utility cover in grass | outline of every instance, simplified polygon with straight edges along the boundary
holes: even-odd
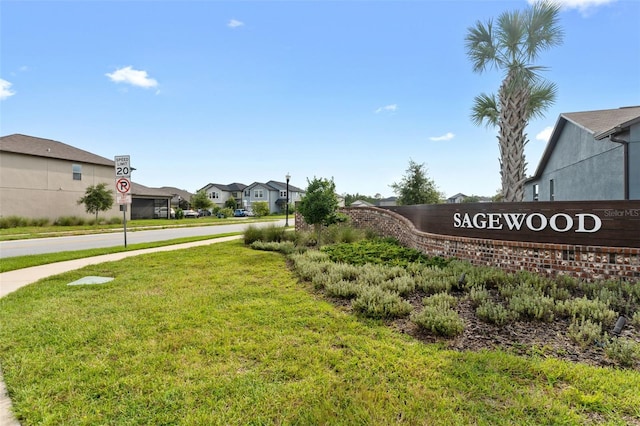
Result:
[[[66,284],[69,285],[83,285],[102,284],[114,280],[114,278],[110,277],[88,276],[87,276],[73,282]]]

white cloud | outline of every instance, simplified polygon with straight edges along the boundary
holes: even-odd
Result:
[[[393,112],[397,111],[398,108],[397,104],[391,104],[379,108],[375,110],[375,114],[385,111]]]
[[[244,24],[242,21],[240,21],[235,19],[231,19],[228,23],[227,26],[231,28],[237,28],[245,25]]]
[[[0,100],[4,100],[15,94],[15,92],[10,89],[12,85],[12,83],[0,78]]]
[[[455,134],[451,132],[449,132],[441,136],[433,137],[428,138],[432,141],[447,141],[453,139],[455,136]]]
[[[158,84],[156,80],[149,77],[146,71],[132,69],[131,65],[126,67],[121,68],[112,73],[104,74],[116,83],[126,83],[138,87],[149,88],[156,87]]]
[[[547,127],[536,135],[536,140],[545,141],[543,142],[548,142],[550,138],[553,131],[553,127],[548,126],[550,127]]]
[[[554,0],[555,3],[560,5],[564,9],[577,9],[584,15],[588,14],[591,9],[617,1],[618,0]],[[528,0],[528,4],[533,4],[540,0]]]

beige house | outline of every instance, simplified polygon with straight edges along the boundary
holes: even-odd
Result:
[[[53,220],[63,216],[94,217],[86,212],[84,205],[80,205],[76,202],[84,195],[88,186],[104,183],[115,192],[115,174],[114,161],[71,146],[57,141],[18,134],[7,136],[0,137],[0,217],[15,216],[30,218],[46,218]],[[112,210],[98,214],[102,218],[123,217],[119,205],[114,203]]]

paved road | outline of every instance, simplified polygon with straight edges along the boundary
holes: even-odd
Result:
[[[60,237],[44,238],[0,242],[0,259],[18,256],[100,248],[118,246],[124,246],[124,232]],[[202,236],[241,232],[250,224],[247,223],[237,223],[237,224],[172,228],[141,231],[127,230],[127,245],[142,243],[162,241],[186,237]],[[255,226],[266,226],[271,225],[284,226],[284,220],[266,222],[250,222]]]

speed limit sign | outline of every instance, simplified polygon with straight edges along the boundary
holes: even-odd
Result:
[[[123,177],[130,178],[131,174],[130,159],[130,155],[125,155],[121,156],[115,156],[114,160],[115,166],[116,177]]]

